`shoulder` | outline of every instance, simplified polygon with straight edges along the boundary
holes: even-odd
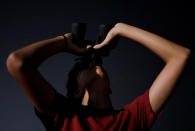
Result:
[[[54,94],[54,101],[52,105],[51,106],[51,111],[52,109],[51,113],[47,114],[46,114],[39,112],[35,106],[34,107],[35,114],[41,119],[44,119],[51,118],[55,117],[56,112],[60,111],[61,110],[67,106],[68,102],[68,101],[67,97],[63,95],[64,94],[57,92],[59,91],[54,90],[55,94],[54,92],[55,96]]]
[[[140,95],[136,98],[130,103],[124,106],[124,109],[127,110],[132,110],[140,108],[141,106],[145,106],[150,108],[151,106],[149,100],[149,89],[147,89],[144,93]]]
[[[162,109],[159,113],[154,113],[152,109],[152,108],[149,98],[149,90],[148,88],[145,92],[136,98],[130,103],[124,106],[124,110],[129,112],[130,113],[132,114],[130,115],[135,115],[144,116],[152,118],[159,117],[163,111]]]

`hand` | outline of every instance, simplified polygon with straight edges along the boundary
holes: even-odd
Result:
[[[98,44],[93,47],[96,51],[97,50],[109,44],[110,44],[111,40],[115,38],[115,36],[119,35],[117,33],[116,24],[108,33],[106,37],[102,43]]]
[[[72,42],[72,34],[71,33],[67,33],[63,35],[67,38],[67,44],[66,51],[72,54],[74,54],[78,56],[81,55],[85,54],[92,46],[91,45],[87,45],[86,48],[80,48],[75,44]]]

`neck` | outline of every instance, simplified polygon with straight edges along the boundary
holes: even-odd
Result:
[[[112,105],[110,99],[104,97],[100,97],[96,99],[92,102],[89,104],[90,96],[90,95],[87,89],[86,88],[85,93],[82,101],[82,105],[87,106],[89,106],[93,108],[100,109],[107,109],[112,108]]]
[[[88,91],[86,89],[85,92],[82,102],[82,105],[87,106],[88,105],[89,95]]]

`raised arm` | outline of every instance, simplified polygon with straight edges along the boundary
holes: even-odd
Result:
[[[160,57],[166,64],[165,66],[154,81],[150,88],[149,93],[149,97],[152,108],[155,113],[159,112],[162,107],[170,95],[171,95],[176,83],[184,68],[187,60],[190,54],[190,49],[181,46],[175,43],[165,39],[157,35],[144,30],[124,23],[117,23],[113,29],[109,32],[106,38],[103,42],[98,45],[94,46],[95,49],[98,49],[108,44],[111,39],[117,35],[119,35],[138,42],[152,51]]]
[[[59,36],[50,39],[37,42],[15,51],[10,54],[7,59],[7,68],[9,72],[14,78],[22,88],[32,103],[36,108],[40,112],[46,115],[47,116],[49,116],[52,111],[52,105],[54,100],[55,92],[55,91],[51,84],[44,79],[44,78],[37,69],[43,61],[44,61],[49,57],[61,52],[70,52],[70,53],[78,55],[83,53],[87,51],[88,49],[89,48],[85,48],[81,49],[74,45],[71,40],[71,35],[72,34],[69,33],[65,34],[65,40],[63,36]],[[67,44],[67,48],[65,50],[65,44]]]

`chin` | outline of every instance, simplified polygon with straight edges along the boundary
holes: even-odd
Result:
[[[102,67],[98,66],[96,66],[96,72],[100,77],[104,77],[104,73]]]

